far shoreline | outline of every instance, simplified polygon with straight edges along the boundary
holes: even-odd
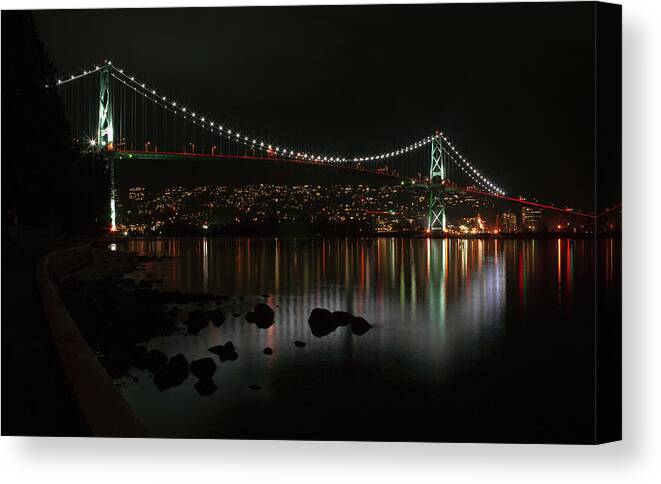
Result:
[[[221,239],[277,239],[281,240],[322,239],[360,240],[369,239],[395,239],[466,240],[536,240],[573,239],[580,240],[603,239],[621,239],[621,232],[613,233],[590,233],[586,234],[570,233],[553,233],[500,234],[474,234],[448,235],[442,236],[423,234],[391,233],[370,233],[349,235],[327,234],[288,235],[264,234],[251,234],[247,233],[237,234],[220,234],[216,233],[140,235],[135,234],[123,235],[116,235],[110,234],[109,242],[114,243],[129,240],[158,240],[181,239],[200,239],[204,238]]]

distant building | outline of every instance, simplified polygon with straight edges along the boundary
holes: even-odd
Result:
[[[519,232],[519,227],[518,227],[516,214],[511,212],[501,214],[501,218],[500,227],[500,231],[504,233],[514,233]]]
[[[521,221],[521,232],[536,232],[541,231],[543,227],[542,218],[543,213],[541,209],[537,207],[533,207],[523,206],[521,210],[522,210]]]
[[[145,196],[145,188],[143,187],[133,187],[129,189],[128,195],[128,199],[132,201],[143,201]]]
[[[479,214],[474,217],[465,217],[460,219],[458,227],[459,232],[467,234],[475,234],[488,232],[488,228],[486,223]]]

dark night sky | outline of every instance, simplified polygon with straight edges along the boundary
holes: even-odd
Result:
[[[43,11],[34,14],[50,55],[62,76],[82,70],[106,57],[170,95],[231,126],[280,142],[346,153],[401,146],[441,128],[473,162],[511,193],[524,193],[545,200],[590,208],[593,202],[593,166],[594,46],[593,4],[541,4],[433,5],[119,10]]]

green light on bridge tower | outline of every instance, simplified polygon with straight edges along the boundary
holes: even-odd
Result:
[[[440,231],[444,232],[446,228],[445,189],[445,159],[441,136],[437,133],[432,137],[431,150],[431,157],[429,183],[429,219],[428,232]]]
[[[112,150],[114,140],[113,119],[111,93],[110,78],[111,80],[110,67],[107,65],[100,70],[99,113],[97,138],[98,146],[107,149]]]
[[[102,151],[112,151],[114,143],[113,114],[112,110],[111,87],[111,79],[110,66],[106,65],[100,70],[99,99],[99,111],[97,137],[98,145]],[[114,162],[112,158],[109,159],[110,181],[110,214],[111,230],[116,231],[115,191],[114,168]]]

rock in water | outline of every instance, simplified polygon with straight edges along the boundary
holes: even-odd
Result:
[[[156,349],[152,349],[146,354],[146,358],[147,368],[152,372],[159,367],[167,365],[168,361],[167,356],[160,351]]]
[[[222,325],[226,318],[222,310],[218,309],[211,310],[207,312],[207,316],[211,321],[214,326],[218,327]]]
[[[332,321],[332,314],[329,310],[322,308],[314,308],[311,313],[308,320],[309,323],[328,323]]]
[[[302,341],[296,340],[298,341],[294,341],[294,345],[297,347],[301,348],[306,346],[306,343]]]
[[[263,353],[266,355],[272,355],[273,353],[273,352],[272,348],[268,347],[267,347],[263,349]]]
[[[179,353],[173,357],[169,361],[169,366],[177,371],[182,372],[188,373],[189,366],[188,362],[186,358],[182,353]]]
[[[363,318],[355,316],[348,312],[342,311],[336,311],[332,313],[326,309],[320,308],[315,308],[311,313],[308,322],[313,334],[318,337],[325,336],[331,333],[339,326],[345,326],[350,325],[352,333],[356,335],[361,335],[366,333],[373,326]]]
[[[371,329],[372,325],[365,320],[364,318],[360,317],[355,317],[351,324],[351,330],[353,334],[358,335],[362,335]]]
[[[262,329],[266,329],[274,324],[274,312],[271,307],[264,303],[257,303],[252,312],[247,313],[245,317],[246,321],[255,325]]]
[[[332,315],[336,323],[341,326],[346,326],[351,324],[355,318],[353,314],[343,311],[333,311]]]
[[[311,313],[308,320],[308,323],[314,336],[321,337],[325,336],[333,332],[339,325],[338,321],[329,310],[321,308],[314,308]]]
[[[181,384],[185,381],[188,376],[188,370],[184,373],[177,373],[168,368],[165,368],[158,372],[154,376],[154,382],[160,391],[163,391],[169,388],[177,386]]]
[[[203,396],[208,396],[214,393],[217,389],[217,387],[211,378],[204,378],[206,379],[201,379],[196,383],[194,387],[199,394]]]
[[[274,311],[271,307],[264,303],[257,303],[254,308],[254,314],[258,321],[270,322],[274,322]]]
[[[238,354],[235,350],[234,346],[230,340],[224,345],[213,346],[207,350],[218,355],[221,362],[231,360],[235,360],[238,358]]]
[[[162,391],[168,388],[179,385],[187,379],[189,371],[188,361],[183,354],[180,353],[170,359],[167,365],[160,365],[154,372],[154,381],[158,388]]]
[[[207,326],[209,322],[209,318],[206,313],[200,310],[194,310],[189,313],[186,323],[189,333],[197,335],[201,329]]]
[[[200,379],[204,379],[211,378],[215,372],[217,367],[213,360],[208,357],[191,362],[190,367],[190,372],[194,375]]]

